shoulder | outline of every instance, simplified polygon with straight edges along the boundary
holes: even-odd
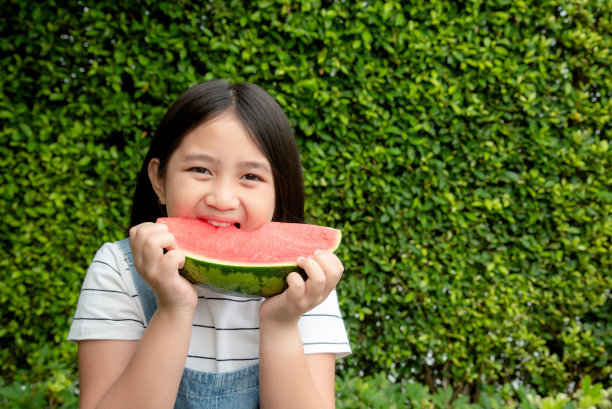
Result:
[[[127,267],[127,262],[123,252],[120,248],[119,242],[107,242],[102,245],[95,254],[92,260],[90,268],[102,267],[99,265],[105,266],[110,269],[115,271],[116,274],[120,274],[120,270]]]
[[[95,254],[90,264],[83,282],[69,337],[71,340],[94,339],[139,339],[144,329],[144,317],[133,282],[126,255],[120,247],[119,242],[109,242],[101,246]]]
[[[109,242],[103,244],[96,252],[90,263],[85,277],[83,283],[82,290],[89,288],[94,288],[114,290],[122,290],[133,293],[133,284],[130,282],[126,282],[129,275],[129,266],[123,253],[120,249],[116,242]]]

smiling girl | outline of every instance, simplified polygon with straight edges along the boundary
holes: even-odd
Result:
[[[333,253],[319,252],[313,257],[297,259],[297,263],[309,276],[305,282],[297,272],[288,276],[289,289],[269,299],[232,297],[192,285],[178,273],[185,259],[165,225],[154,223],[157,218],[165,216],[198,218],[220,228],[233,225],[250,232],[268,221],[304,222],[304,193],[301,163],[291,128],[279,105],[261,88],[250,83],[230,84],[220,81],[211,81],[194,86],[181,95],[169,109],[158,128],[142,167],[134,194],[129,239],[104,244],[96,254],[85,278],[68,339],[78,342],[81,408],[117,408],[128,407],[163,408],[334,408],[335,360],[351,352],[334,289],[345,268]]]

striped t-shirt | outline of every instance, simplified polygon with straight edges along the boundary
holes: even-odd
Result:
[[[75,315],[67,339],[74,341],[97,339],[140,340],[145,330],[145,316],[127,264],[121,251],[116,243],[106,243],[99,249],[90,265],[83,283]],[[205,372],[228,372],[252,365],[258,362],[259,330],[259,308],[264,298],[243,298],[224,295],[196,285],[199,301],[194,316],[192,332],[186,367]],[[333,353],[340,359],[351,352],[335,289],[324,302],[301,317],[298,323],[305,353]]]

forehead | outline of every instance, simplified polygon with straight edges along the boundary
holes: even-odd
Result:
[[[196,127],[185,135],[176,152],[176,156],[187,157],[192,157],[195,155],[206,155],[208,159],[219,161],[226,159],[237,159],[253,161],[264,161],[269,166],[268,160],[254,141],[244,125],[234,115],[223,115],[214,119],[201,124]]]

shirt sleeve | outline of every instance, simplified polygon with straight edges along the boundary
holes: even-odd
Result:
[[[129,267],[117,245],[113,243],[106,243],[97,252],[89,267],[83,283],[74,317],[67,339],[74,342],[82,340],[103,339],[126,340],[137,340],[141,338],[145,330],[144,314],[131,278]]]
[[[344,322],[339,307],[336,290],[333,290],[325,301],[301,317],[298,323],[298,327],[300,331],[304,348],[305,354],[324,353],[334,353],[337,359],[344,357],[350,354],[351,350]]]

